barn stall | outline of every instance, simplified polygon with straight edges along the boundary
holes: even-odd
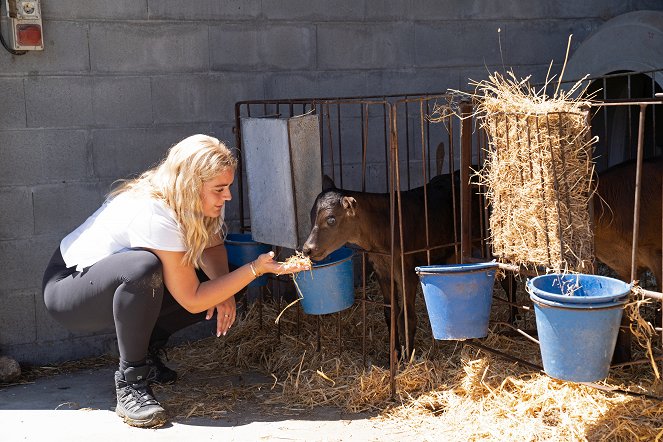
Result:
[[[631,302],[632,311],[646,310],[648,318],[635,314],[638,343],[651,346],[649,354],[638,346],[634,348],[636,359],[612,366],[608,379],[590,383],[567,383],[544,377],[531,302],[522,288],[503,291],[496,284],[489,337],[461,342],[436,341],[431,335],[424,308],[419,301],[420,334],[413,346],[415,357],[406,361],[397,361],[392,338],[387,352],[389,371],[384,356],[388,332],[380,317],[383,305],[366,259],[371,250],[357,250],[355,258],[357,301],[351,308],[329,315],[306,315],[296,303],[285,309],[296,291],[286,278],[274,278],[264,290],[247,318],[259,316],[258,325],[245,321],[251,335],[261,337],[255,342],[276,349],[274,353],[237,343],[240,349],[231,359],[240,366],[253,366],[256,359],[265,361],[284,394],[273,402],[286,401],[292,406],[337,405],[351,411],[390,409],[398,399],[402,407],[391,408],[391,416],[424,412],[438,415],[452,406],[479,407],[486,421],[495,423],[496,416],[505,413],[505,402],[534,416],[538,431],[559,431],[560,418],[576,422],[565,430],[571,438],[588,431],[600,435],[656,435],[660,426],[657,383],[658,369],[651,361],[660,359],[658,336],[652,335],[653,307],[642,298]],[[436,174],[460,170],[470,183],[473,172],[469,165],[482,163],[489,148],[488,138],[475,121],[475,109],[470,102],[458,102],[448,94],[417,94],[409,96],[330,98],[241,102],[236,105],[238,128],[242,117],[291,119],[303,115],[318,115],[320,160],[318,172],[332,175],[339,187],[390,194],[392,211],[398,211],[398,193],[425,183],[428,178]],[[657,99],[592,102],[589,115],[595,118],[611,106],[642,109],[644,124],[630,135],[645,134],[634,139],[643,157],[656,154],[655,127]],[[459,260],[470,260],[474,235],[484,260],[492,258],[487,228],[490,214],[486,211],[481,218],[481,232],[470,232],[468,221],[457,224],[452,245]],[[252,196],[241,174],[242,231],[252,231],[246,200]],[[473,211],[468,205],[470,190],[468,185],[455,203],[460,218],[466,209],[466,221]],[[535,276],[540,269],[501,262],[502,271]],[[516,424],[500,429],[502,436],[516,437]],[[637,290],[651,300],[660,298],[658,291]],[[585,408],[589,403],[602,405],[589,414]],[[395,239],[400,226],[392,222],[390,230]],[[613,426],[600,423],[609,416],[617,421]],[[567,410],[569,401],[578,405],[574,411]],[[642,419],[634,430],[633,415]],[[218,351],[229,351],[233,344],[229,343]],[[242,131],[236,133],[241,146]],[[293,251],[284,246],[285,256]],[[274,316],[282,319],[274,325]],[[540,400],[547,404],[543,412]],[[591,83],[604,79],[587,79]],[[472,406],[465,402],[472,397]]]

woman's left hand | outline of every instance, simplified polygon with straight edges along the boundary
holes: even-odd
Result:
[[[217,311],[217,337],[223,335],[225,336],[227,332],[234,322],[236,318],[236,306],[234,297],[232,296],[225,301],[211,308],[207,312],[206,317],[207,321],[213,317],[215,308]]]

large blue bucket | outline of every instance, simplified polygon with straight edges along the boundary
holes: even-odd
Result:
[[[323,260],[318,262],[314,262],[311,271],[303,271],[295,274],[295,281],[301,292],[302,298],[300,302],[304,313],[318,315],[339,312],[352,306],[354,302],[353,251],[344,247],[332,253]]]
[[[493,289],[497,262],[467,264],[420,266],[415,269],[420,278],[426,305],[434,338],[440,340],[459,340],[473,338],[479,338],[487,336]]]
[[[255,242],[250,234],[229,233],[226,237],[225,244],[228,257],[228,261],[231,268],[237,268],[248,263],[253,261],[261,254],[267,253],[272,250],[271,245]],[[249,284],[249,287],[260,287],[267,285],[267,276],[263,275]]]
[[[544,370],[549,376],[562,380],[577,382],[593,382],[607,377],[618,334],[624,306],[631,288],[629,284],[609,277],[579,274],[549,274],[536,277],[527,281],[527,289],[534,304],[537,328]]]

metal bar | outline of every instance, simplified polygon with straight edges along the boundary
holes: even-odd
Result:
[[[341,312],[336,313],[337,319],[337,328],[338,348],[338,352],[339,358],[342,354],[342,346],[341,325]]]
[[[543,368],[537,365],[519,358],[513,356],[495,349],[491,348],[480,343],[473,339],[465,341],[465,345],[473,346],[485,351],[495,354],[504,358],[541,372],[543,372]]]
[[[637,276],[637,269],[636,256],[638,244],[639,228],[640,206],[641,180],[643,156],[644,134],[644,127],[646,107],[648,105],[642,104],[640,106],[638,132],[636,171],[634,202],[633,225],[632,247],[631,254],[631,281],[635,280]]]
[[[362,259],[362,355],[363,367],[367,369],[366,358],[366,333],[367,331],[366,314],[366,253],[361,253]]]
[[[395,236],[396,232],[395,225],[395,183],[394,172],[397,162],[397,153],[395,146],[397,137],[396,132],[396,124],[395,105],[391,104],[389,108],[390,149],[390,154],[391,166],[389,170],[390,184],[389,188],[390,196],[390,231],[391,245],[390,274],[391,274],[390,287],[390,388],[391,394],[394,398],[396,394],[396,385],[395,381],[396,369],[396,352],[395,348],[396,328],[396,312],[394,278],[393,279],[394,272]]]
[[[238,206],[240,222],[240,231],[245,233],[246,229],[244,211],[243,173],[242,158],[242,148],[241,125],[241,103],[235,103],[235,142],[238,153],[237,170],[238,202]]]
[[[401,284],[401,293],[402,297],[400,306],[403,312],[404,324],[404,329],[403,334],[406,336],[398,336],[405,341],[405,350],[407,355],[410,355],[409,328],[407,297],[407,288],[406,286],[404,254],[405,248],[403,222],[403,216],[401,192],[400,168],[398,140],[396,139],[391,151],[395,151],[396,164],[395,165],[395,177],[396,197],[399,234],[399,248],[400,262]],[[394,115],[396,115],[396,105],[394,105]],[[392,273],[392,280],[394,275]]]
[[[331,167],[331,178],[335,179],[334,153],[333,150],[333,139],[331,123],[331,118],[329,108],[329,104],[326,102],[323,106],[323,118],[326,118],[327,124],[327,129],[329,141],[329,151],[330,157],[329,159]]]
[[[471,166],[471,157],[472,137],[471,139],[472,125],[471,115],[472,113],[472,104],[465,102],[460,104],[461,118],[461,138],[460,169],[460,195],[461,219],[460,223],[461,233],[461,245],[460,262],[464,263],[467,257],[471,256],[471,237],[470,233],[471,219],[471,199],[469,171]]]
[[[430,247],[429,223],[428,194],[427,190],[428,180],[426,166],[427,162],[425,135],[424,119],[423,102],[420,102],[420,121],[422,161],[422,168],[424,196],[424,226],[427,263],[429,266],[431,263],[431,259],[429,245]]]
[[[517,327],[516,327],[509,323],[503,322],[494,322],[491,324],[498,325],[502,325],[508,327],[532,342],[538,345],[540,345],[540,341],[536,339],[523,330]]]
[[[361,171],[362,175],[362,192],[366,192],[366,163],[367,155],[368,137],[369,115],[369,110],[368,105],[363,105],[366,107],[362,107],[362,125],[361,129],[362,137],[362,167]]]
[[[343,176],[344,176],[343,172],[342,149],[342,138],[341,133],[342,135],[341,126],[341,104],[337,102],[336,106],[337,110],[337,117],[336,115],[337,123],[338,149],[339,153],[339,172],[340,178],[339,180],[341,188],[343,187]]]
[[[408,105],[410,101],[406,100],[405,103],[405,136],[406,158],[405,156],[406,164],[406,169],[407,189],[411,189],[410,174],[410,136],[409,111],[409,107]],[[401,242],[401,249],[404,249],[404,246]],[[398,188],[400,191],[400,184]]]

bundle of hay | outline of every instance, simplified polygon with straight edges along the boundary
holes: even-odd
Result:
[[[487,80],[475,83],[476,91],[473,97],[477,102],[476,115],[490,142],[485,167],[478,173],[480,184],[484,185],[491,208],[490,228],[493,253],[504,261],[517,265],[544,267],[556,271],[591,271],[594,256],[592,231],[590,222],[589,203],[594,190],[592,150],[589,122],[589,102],[572,98],[578,87],[566,92],[557,89],[552,97],[547,95],[544,88],[537,90],[529,86],[528,79],[518,80],[512,72],[506,76],[496,73]]]

